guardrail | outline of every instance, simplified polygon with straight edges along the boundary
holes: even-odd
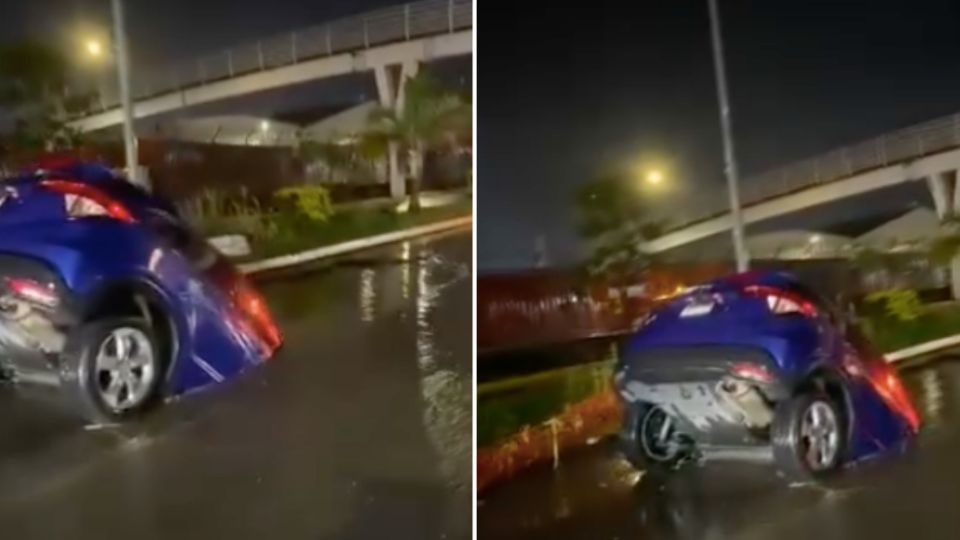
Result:
[[[907,161],[960,146],[960,113],[912,126],[842,148],[744,179],[740,185],[741,205],[746,206],[822,184],[831,182],[871,170]],[[702,207],[689,209],[682,218],[674,220],[675,229],[724,214],[728,211],[725,197],[712,196],[701,198]]]
[[[427,36],[453,32],[473,27],[473,0],[424,0],[377,10],[219,51],[162,69],[133,70],[133,97],[138,100],[255,72],[268,70],[322,57],[365,49],[393,42],[407,41]],[[101,84],[98,103],[88,114],[100,112],[120,105],[113,77]]]

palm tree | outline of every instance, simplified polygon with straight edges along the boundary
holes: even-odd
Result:
[[[420,208],[419,195],[423,172],[425,155],[428,150],[450,145],[458,136],[470,131],[471,109],[460,96],[442,89],[433,78],[423,72],[414,77],[407,79],[404,84],[405,99],[401,111],[381,107],[372,111],[368,120],[369,128],[365,136],[369,140],[394,142],[399,144],[406,157],[407,174],[410,180],[410,211],[417,212]]]

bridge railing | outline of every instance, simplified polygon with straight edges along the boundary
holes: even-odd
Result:
[[[797,162],[744,179],[740,184],[741,204],[747,206],[818,185],[827,183],[882,167],[960,146],[960,113],[912,126]],[[724,214],[729,210],[725,197],[710,196],[702,198],[690,205],[690,209],[683,218],[674,220],[672,224],[677,228]]]
[[[321,57],[359,50],[389,43],[415,39],[426,36],[452,32],[473,27],[472,0],[423,0],[416,2],[389,7],[337,20],[324,24],[233,47],[160,69],[133,70],[133,95],[135,100],[142,99],[189,87],[197,86],[245,74],[272,69]],[[99,89],[100,99],[93,113],[119,106],[119,97],[111,78]]]

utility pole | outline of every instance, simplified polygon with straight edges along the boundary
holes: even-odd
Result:
[[[127,38],[122,0],[112,0],[112,12],[115,48],[117,61],[117,70],[122,109],[124,146],[126,166],[128,178],[134,183],[139,184],[136,139],[133,120],[133,105],[131,95],[130,71]]]
[[[720,16],[716,0],[708,0],[710,15],[712,45],[721,123],[725,170],[732,223],[732,234],[737,271],[743,272],[749,269],[749,254],[746,247],[743,226],[743,221],[739,195],[739,181],[732,134],[732,125],[722,44]]]

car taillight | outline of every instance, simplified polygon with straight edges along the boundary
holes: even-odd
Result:
[[[12,294],[23,300],[36,304],[51,308],[56,306],[59,302],[59,298],[51,286],[46,286],[34,280],[26,278],[6,277],[5,282],[8,289]]]
[[[773,381],[773,374],[762,365],[749,362],[738,362],[731,365],[730,369],[730,373],[735,377],[761,383],[768,383]]]
[[[763,298],[770,312],[777,315],[800,314],[810,317],[816,316],[817,310],[812,302],[795,293],[775,287],[763,285],[750,285],[743,288],[745,293],[762,298]]]
[[[95,187],[84,183],[65,180],[44,180],[39,183],[42,187],[64,195],[66,213],[71,217],[106,216],[128,223],[132,223],[136,221],[128,209],[120,202]]]
[[[242,276],[238,276],[234,296],[235,303],[239,310],[247,316],[258,334],[265,343],[271,352],[280,346],[282,342],[282,336],[262,296]]]
[[[918,432],[920,424],[920,417],[901,379],[894,369],[883,360],[868,368],[867,377],[871,384],[889,406],[904,417],[914,433]]]

